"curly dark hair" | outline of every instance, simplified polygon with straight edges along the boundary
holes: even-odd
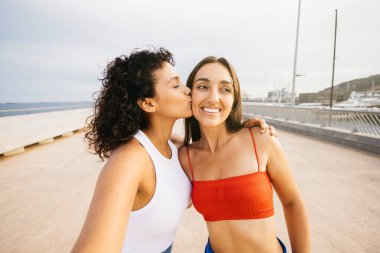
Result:
[[[99,94],[94,105],[94,114],[87,119],[89,130],[85,133],[85,138],[89,145],[90,150],[104,160],[110,157],[112,151],[121,145],[131,140],[133,136],[139,129],[143,129],[147,127],[149,123],[148,118],[142,109],[138,106],[137,102],[139,99],[150,98],[155,95],[155,90],[154,85],[156,81],[152,72],[162,68],[164,61],[174,66],[173,55],[167,50],[163,48],[156,49],[151,50],[140,50],[135,49],[129,56],[123,55],[116,58],[106,66],[103,74],[102,85],[102,89],[94,94]]]

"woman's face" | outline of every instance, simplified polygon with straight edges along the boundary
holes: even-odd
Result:
[[[156,108],[156,113],[158,113],[164,117],[173,118],[173,119],[186,118],[192,116],[191,106],[191,102],[190,89],[184,85],[181,81],[179,76],[172,65],[164,61],[163,67],[159,69],[154,72],[154,76],[156,80],[155,85],[155,95],[153,98],[155,102]]]
[[[234,102],[234,95],[233,82],[228,70],[221,63],[210,63],[201,67],[196,74],[194,80],[192,90],[192,108],[194,117],[198,120],[200,126],[217,126],[221,124],[224,124],[230,113]]]

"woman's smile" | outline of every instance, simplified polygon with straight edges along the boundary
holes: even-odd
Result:
[[[209,113],[218,113],[222,110],[221,109],[217,108],[210,108],[202,107],[201,109],[206,112]]]

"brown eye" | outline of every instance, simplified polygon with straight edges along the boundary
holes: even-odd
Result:
[[[227,88],[223,88],[222,91],[224,93],[231,93],[231,89]]]
[[[209,88],[205,85],[201,85],[203,84],[199,85],[198,84],[197,89],[205,89]]]

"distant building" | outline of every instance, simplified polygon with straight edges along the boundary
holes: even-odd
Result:
[[[299,103],[320,103],[323,105],[329,105],[330,103],[330,94],[310,93],[301,93],[299,96]],[[340,94],[333,94],[332,104],[337,103],[343,101],[343,96]]]
[[[253,97],[249,94],[247,92],[243,91],[242,94],[242,101],[252,101],[253,99]]]
[[[279,90],[276,90],[268,92],[268,95],[266,99],[267,102],[276,102],[285,103],[290,102],[291,97],[291,93],[288,92],[286,88],[283,88]]]

